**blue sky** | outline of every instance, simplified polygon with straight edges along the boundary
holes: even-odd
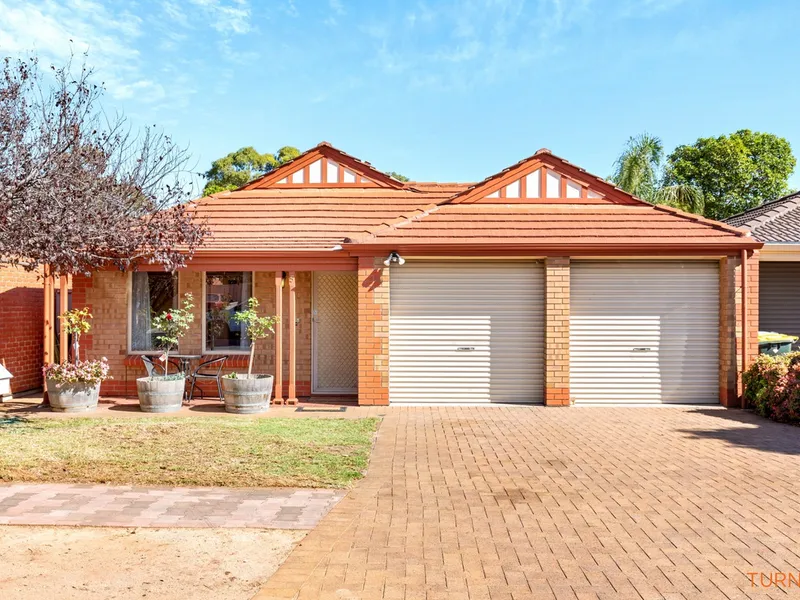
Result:
[[[384,170],[395,170],[417,180],[477,181],[545,147],[598,175],[607,176],[627,137],[645,131],[660,136],[666,148],[747,127],[786,136],[800,157],[800,45],[796,42],[800,3],[792,1],[676,0],[459,0],[421,2],[334,0],[162,0],[144,1],[90,0],[0,0],[0,54],[16,54],[34,48],[44,60],[63,60],[71,47],[90,50],[90,60],[107,86],[107,107],[121,109],[137,123],[162,125],[180,143],[190,145],[200,172],[215,158],[250,144],[264,153],[289,144],[305,150],[324,139]],[[800,188],[800,168],[790,182]]]

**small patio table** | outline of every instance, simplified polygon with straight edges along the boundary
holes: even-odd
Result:
[[[170,353],[170,358],[175,358],[179,360],[181,365],[181,371],[185,374],[190,374],[190,362],[193,360],[198,360],[202,358],[202,355],[192,354],[174,354]]]

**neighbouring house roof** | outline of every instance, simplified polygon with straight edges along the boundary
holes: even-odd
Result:
[[[726,223],[738,227],[748,229],[758,241],[769,243],[800,243],[800,191],[761,205],[726,219]]]
[[[548,246],[657,247],[669,249],[689,246],[710,248],[760,247],[744,230],[672,209],[654,206],[635,197],[544,149],[479,183],[399,182],[369,165],[323,142],[272,172],[235,191],[219,193],[196,201],[193,211],[208,223],[211,235],[200,252],[241,252],[328,251],[361,245],[508,246]]]

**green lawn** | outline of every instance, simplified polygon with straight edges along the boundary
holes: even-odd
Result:
[[[212,417],[82,418],[59,419],[0,416],[0,481],[108,483],[112,484],[255,487],[347,487],[363,476],[379,419],[360,419],[354,420],[313,418],[275,419],[244,419]]]

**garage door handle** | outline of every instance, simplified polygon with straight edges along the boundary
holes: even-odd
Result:
[[[459,347],[455,350],[461,352],[465,352],[474,351],[475,349],[475,347]]]
[[[651,348],[647,347],[636,347],[631,350],[634,352],[646,352],[651,351]]]

